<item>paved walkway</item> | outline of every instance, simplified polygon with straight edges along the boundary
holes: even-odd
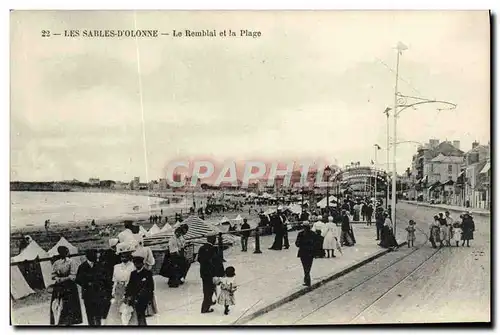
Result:
[[[253,254],[254,242],[252,238],[249,242],[249,253],[242,253],[237,245],[225,252],[226,266],[234,266],[236,270],[236,279],[239,286],[236,295],[236,303],[228,316],[223,315],[223,306],[215,305],[215,312],[208,314],[200,314],[202,298],[201,280],[199,276],[199,263],[193,263],[183,286],[174,289],[168,287],[166,278],[155,276],[155,293],[160,313],[153,317],[148,318],[147,322],[152,325],[208,325],[231,324],[239,319],[267,306],[302,289],[303,270],[297,255],[297,249],[294,244],[297,232],[290,232],[289,237],[291,246],[289,250],[275,251],[266,249],[272,244],[273,236],[266,236],[261,238],[261,244],[262,254]],[[377,246],[375,226],[367,227],[363,225],[355,225],[354,230],[357,241],[356,246],[343,248],[343,254],[331,259],[315,259],[312,269],[312,285],[313,284],[384,250]],[[12,313],[12,320],[14,324],[33,324],[40,325],[49,324],[48,303],[14,309]],[[398,241],[404,241],[405,237],[404,230],[400,230],[398,234]]]
[[[468,208],[459,206],[456,206],[444,204],[431,204],[423,202],[411,201],[401,200],[399,201],[415,205],[420,206],[435,208],[445,210],[450,210],[459,212],[464,213],[462,212],[468,211],[472,212],[474,214],[484,216],[490,216],[490,211],[485,209]]]

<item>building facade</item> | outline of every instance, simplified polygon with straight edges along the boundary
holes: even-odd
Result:
[[[413,156],[411,169],[409,180],[413,183],[408,193],[408,198],[412,200],[429,201],[434,201],[444,203],[451,203],[456,202],[456,193],[454,187],[460,175],[464,157],[464,152],[460,150],[460,141],[445,141],[441,142],[437,139],[430,139],[428,143],[418,148],[417,153]]]
[[[486,145],[482,145],[478,142],[472,142],[472,148],[465,155],[464,161],[461,170],[461,177],[459,185],[456,186],[460,196],[457,203],[467,207],[476,208],[490,209],[491,195],[491,188],[490,183],[491,173],[490,144]]]

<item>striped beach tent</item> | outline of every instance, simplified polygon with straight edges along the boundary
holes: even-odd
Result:
[[[16,294],[19,298],[23,296],[23,294],[30,294],[30,291],[24,286],[28,285],[31,290],[38,289],[43,289],[53,284],[52,275],[52,263],[48,260],[40,262],[32,262],[35,260],[49,257],[48,253],[40,247],[36,241],[32,240],[25,249],[22,250],[20,254],[11,258],[11,263],[17,263],[10,267],[17,267],[21,275],[24,279],[24,283],[19,277],[19,273],[15,270],[13,272],[11,268],[11,291],[12,295]]]
[[[197,238],[192,242],[199,244],[204,243],[206,236],[211,235],[217,234],[221,231],[214,225],[203,220],[197,216],[192,215],[187,218],[181,223],[179,221],[179,226],[185,224],[188,226],[188,231],[185,236],[186,239],[190,239]],[[148,240],[155,240],[164,239],[164,243],[168,242],[168,238],[172,236],[173,232],[167,232],[163,231],[165,232],[160,232],[149,238]],[[235,237],[231,235],[223,234],[223,243],[226,245],[231,245],[234,243]]]

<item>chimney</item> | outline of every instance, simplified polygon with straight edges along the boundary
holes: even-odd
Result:
[[[475,141],[472,143],[472,149],[477,148],[475,147],[479,146],[479,142]]]
[[[460,141],[456,140],[453,141],[453,145],[456,149],[460,150]]]
[[[439,144],[439,139],[430,139],[429,141],[429,145],[431,149],[432,149],[436,148]]]

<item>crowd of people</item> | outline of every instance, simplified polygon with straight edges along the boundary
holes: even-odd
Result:
[[[81,287],[83,301],[89,325],[147,325],[146,317],[158,314],[152,269],[156,262],[151,249],[146,247],[138,226],[132,222],[125,222],[125,229],[115,238],[109,240],[110,249],[99,253],[95,250],[86,250],[86,260],[78,266],[69,255],[68,248],[63,246],[58,249],[59,257],[53,264],[54,282],[50,307],[50,324],[55,325],[69,325],[82,323],[82,314],[77,285]],[[304,274],[303,285],[311,286],[311,269],[315,258],[336,258],[335,251],[342,254],[342,248],[357,245],[352,223],[358,215],[364,216],[371,226],[371,217],[374,211],[376,226],[376,239],[381,247],[393,250],[398,248],[389,208],[385,211],[379,203],[353,202],[347,198],[341,206],[311,213],[304,211],[300,217],[301,229],[295,241]],[[224,315],[230,314],[230,307],[235,305],[235,294],[237,290],[236,271],[233,266],[224,267],[222,252],[216,245],[216,235],[207,236],[197,255],[203,294],[201,309],[202,314],[214,312],[214,305],[222,305]],[[475,228],[473,219],[469,212],[460,216],[461,222],[450,217],[450,213],[446,211],[435,216],[429,227],[429,241],[434,248],[461,244],[470,246]],[[189,244],[184,237],[190,227],[181,223],[175,227],[173,236],[168,240],[168,245],[159,274],[169,279],[168,287],[176,288],[184,284],[193,259],[185,253]],[[290,213],[280,208],[274,214],[265,215],[261,212],[259,226],[272,226],[275,235],[271,250],[290,249],[290,242],[288,236]],[[238,231],[231,226],[230,230],[241,237],[241,247],[243,252],[247,251],[250,228],[246,218]],[[416,228],[415,220],[410,220],[406,228],[408,247],[414,247]]]

